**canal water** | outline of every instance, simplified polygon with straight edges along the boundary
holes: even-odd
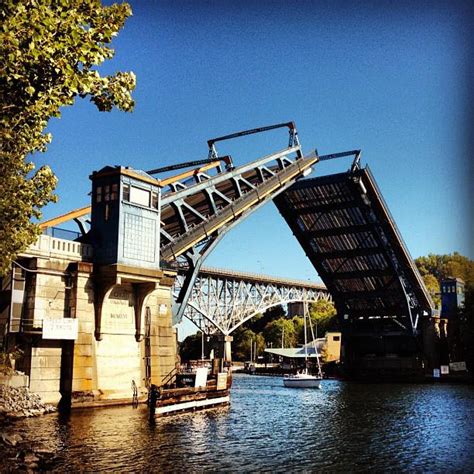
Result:
[[[235,375],[231,406],[190,414],[177,415],[149,422],[146,407],[134,408],[130,406],[73,411],[67,418],[55,414],[33,419],[22,420],[17,424],[19,432],[34,439],[34,443],[55,453],[47,469],[61,471],[220,471],[339,471],[346,470],[439,471],[474,470],[474,387],[466,385],[432,384],[362,384],[325,380],[321,390],[283,388],[281,378],[243,375]]]

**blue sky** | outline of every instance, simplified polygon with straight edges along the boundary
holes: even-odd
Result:
[[[289,1],[131,2],[134,13],[115,41],[116,57],[101,67],[102,74],[131,69],[137,75],[136,106],[134,113],[99,113],[90,102],[78,100],[74,106],[63,110],[63,117],[50,123],[53,141],[46,154],[33,157],[38,165],[48,162],[59,177],[59,203],[45,208],[45,219],[88,203],[89,173],[111,163],[143,169],[207,157],[206,139],[240,130],[291,120],[295,121],[305,153],[316,147],[321,155],[361,147],[364,164],[369,163],[412,256],[458,251],[473,258],[472,175],[472,39],[473,8],[470,2],[378,2]],[[208,260],[208,265],[304,279],[318,277],[273,204],[268,205],[228,234]],[[287,133],[282,131],[221,144],[220,154],[231,154],[238,165],[287,146]],[[313,176],[346,170],[350,162],[342,161],[316,166]]]

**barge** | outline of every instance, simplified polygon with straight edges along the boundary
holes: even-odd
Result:
[[[149,392],[149,397],[148,401],[150,412],[150,417],[161,417],[179,412],[192,411],[215,407],[228,405],[230,402],[230,391],[232,383],[232,378],[231,371],[226,369],[219,370],[219,363],[214,363],[211,369],[205,366],[194,368],[190,371],[185,371],[172,375],[173,382],[161,386],[151,385]]]

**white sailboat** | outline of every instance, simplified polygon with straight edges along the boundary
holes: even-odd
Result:
[[[309,374],[305,368],[304,371],[296,374],[285,375],[283,381],[285,387],[292,388],[319,388],[322,379],[320,377]]]
[[[305,366],[304,370],[296,374],[284,375],[283,382],[285,387],[294,388],[319,388],[322,380],[322,373],[316,345],[316,340],[313,333],[311,319],[310,324],[311,330],[318,368],[318,374],[317,376],[309,374],[307,367],[308,363],[307,342],[307,329],[306,325],[307,311],[307,304],[305,301],[304,306],[304,334]]]

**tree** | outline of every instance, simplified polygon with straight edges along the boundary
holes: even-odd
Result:
[[[293,324],[294,328],[296,343],[297,345],[304,344],[304,317],[295,315],[291,320]],[[308,341],[309,340],[311,340],[311,336],[309,332],[309,328],[307,328]]]
[[[253,331],[250,329],[240,326],[233,334],[234,340],[232,344],[232,355],[234,360],[245,361],[249,360],[252,353],[254,360],[257,360],[257,356],[263,354],[265,347],[265,341],[262,335]],[[255,351],[255,343],[256,345],[256,354]]]
[[[266,323],[266,319],[262,313],[257,313],[257,314],[243,324],[244,327],[249,329],[253,331],[255,333],[259,333],[264,327]]]
[[[255,332],[247,327],[243,326],[239,326],[232,334],[233,338],[232,347],[232,356],[234,360],[245,361],[250,360],[251,344],[252,340],[255,339]]]
[[[434,303],[436,308],[439,308],[441,303],[440,290],[440,284],[434,275],[428,273],[424,275],[423,274],[422,278],[429,293]]]
[[[0,50],[2,58],[0,80],[1,98],[0,139],[2,143],[0,169],[0,275],[6,272],[17,255],[35,241],[40,232],[38,226],[31,218],[41,219],[41,208],[48,203],[56,200],[54,193],[57,179],[47,165],[34,172],[35,165],[26,159],[28,155],[35,152],[44,152],[52,136],[44,131],[50,118],[60,116],[60,107],[74,104],[75,97],[89,97],[100,111],[110,111],[114,106],[124,111],[131,111],[135,105],[130,94],[135,86],[135,74],[119,72],[111,76],[101,77],[94,67],[113,57],[115,51],[108,46],[131,14],[131,8],[127,3],[103,7],[99,0],[2,0],[0,7]]]
[[[448,277],[455,277],[463,279],[467,287],[474,288],[474,261],[456,252],[452,253],[454,254],[442,255],[429,254],[428,256],[422,256],[416,259],[415,262],[420,273],[423,276],[430,274],[434,276],[438,281]]]
[[[201,358],[202,352],[202,333],[198,331],[197,333],[186,337],[179,345],[180,356],[183,361],[196,360]]]
[[[318,336],[324,335],[326,332],[331,331],[338,330],[339,326],[335,307],[331,301],[319,300],[317,302],[310,304],[309,311],[313,326],[317,325],[317,332]]]
[[[265,323],[281,318],[286,316],[286,313],[282,305],[277,305],[270,308],[265,311],[264,316]]]
[[[432,254],[427,255],[429,256],[422,256],[414,260],[422,277],[428,274],[433,275],[438,281],[443,278],[444,256]]]
[[[265,327],[262,334],[267,344],[268,345],[272,344],[273,347],[281,347],[283,340],[283,347],[295,347],[297,341],[296,340],[295,326],[291,320],[282,317],[268,323]]]

